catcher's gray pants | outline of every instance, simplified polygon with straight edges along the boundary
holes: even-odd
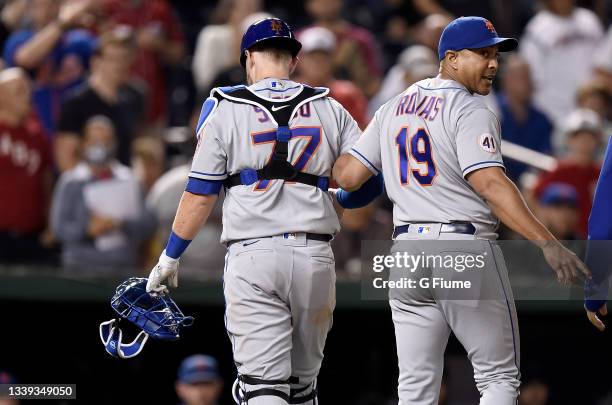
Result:
[[[332,314],[335,307],[335,278],[334,257],[329,242],[307,239],[305,234],[287,234],[273,237],[251,239],[233,243],[228,247],[224,277],[224,292],[226,304],[225,321],[239,375],[269,382],[260,384],[240,383],[243,393],[264,389],[284,393],[288,398],[291,389],[301,391],[291,397],[306,396],[314,388],[323,357],[323,350],[327,335],[332,325]],[[284,405],[289,402],[280,395],[261,395],[248,400],[248,405]],[[315,402],[311,400],[303,403],[309,405]]]
[[[495,241],[475,239],[472,235],[449,233],[435,234],[433,239],[472,240],[469,244],[437,241],[424,243],[420,247],[418,242],[399,242],[403,250],[407,244],[419,254],[425,244],[430,252],[439,246],[440,254],[454,254],[486,252],[486,266],[479,281],[482,299],[459,299],[448,292],[440,292],[429,288],[418,288],[402,291],[402,299],[389,299],[395,329],[399,368],[398,396],[400,405],[437,405],[444,364],[444,353],[451,330],[465,349],[474,369],[474,377],[481,396],[480,405],[516,405],[520,385],[519,340],[517,317],[504,259],[501,250]],[[398,236],[397,240],[421,240],[421,235],[407,233]],[[468,245],[470,252],[458,251]]]

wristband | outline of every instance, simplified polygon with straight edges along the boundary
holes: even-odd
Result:
[[[593,312],[597,312],[605,303],[606,305],[606,300],[601,300],[585,299],[585,308],[590,311]]]
[[[350,209],[364,207],[370,203],[384,191],[384,180],[382,174],[378,174],[377,176],[371,176],[357,191],[348,192],[342,189],[339,189],[336,194],[336,199],[341,207]]]
[[[168,240],[165,250],[165,254],[169,257],[174,259],[178,259],[185,250],[190,244],[191,240],[187,240],[183,239],[177,235],[172,231]]]

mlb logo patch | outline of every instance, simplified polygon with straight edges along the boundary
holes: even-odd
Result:
[[[430,232],[430,227],[428,226],[420,226],[422,227],[418,227],[417,233],[420,234],[426,234]]]

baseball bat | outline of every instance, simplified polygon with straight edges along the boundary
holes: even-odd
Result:
[[[525,147],[508,141],[502,140],[502,154],[503,156],[542,170],[550,172],[554,170],[557,166],[557,159],[551,156]]]

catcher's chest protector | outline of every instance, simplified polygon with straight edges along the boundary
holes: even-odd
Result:
[[[272,157],[268,163],[262,168],[249,168],[228,176],[224,184],[229,188],[239,185],[249,185],[261,180],[272,180],[277,179],[288,180],[313,186],[326,191],[329,184],[329,178],[299,171],[288,160],[288,143],[292,136],[289,126],[289,121],[301,106],[316,99],[326,97],[330,89],[304,86],[301,91],[286,99],[275,99],[263,98],[254,93],[244,86],[238,86],[227,88],[214,88],[211,95],[219,101],[224,99],[234,103],[250,104],[263,110],[277,126],[275,144]]]

